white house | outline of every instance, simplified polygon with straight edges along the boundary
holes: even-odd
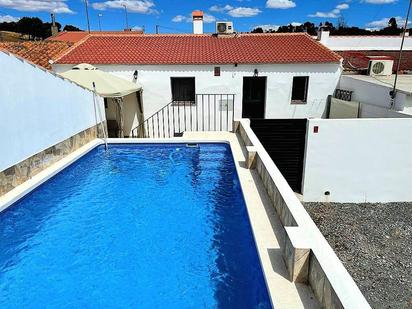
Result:
[[[402,41],[402,35],[347,35],[343,36],[337,35],[330,35],[329,31],[321,30],[318,34],[317,40],[325,46],[342,56],[344,60],[343,64],[345,71],[364,72],[368,69],[368,64],[371,57],[385,57],[393,59],[393,71],[397,70],[399,56],[399,52]],[[407,32],[404,40],[402,58],[399,69],[404,72],[412,71],[412,36],[409,36],[409,32]]]
[[[143,110],[145,119],[172,101],[196,103],[196,94],[234,94],[234,117],[255,118],[294,118],[321,117],[325,112],[327,97],[334,92],[342,72],[341,57],[330,50],[306,34],[239,34],[229,33],[209,34],[107,34],[92,33],[54,62],[53,69],[60,74],[80,63],[89,63],[103,71],[112,73],[127,80],[139,82],[143,90]],[[201,14],[195,12],[196,33],[202,32],[202,27],[197,24],[202,22]],[[217,105],[226,104],[228,110],[231,102],[222,103],[221,99]]]
[[[318,40],[327,47],[334,51],[393,51],[398,52],[402,41],[402,35],[330,35],[330,32],[326,30],[321,30],[318,34]],[[412,35],[411,37],[408,32],[404,42],[404,50],[408,51],[412,51]]]

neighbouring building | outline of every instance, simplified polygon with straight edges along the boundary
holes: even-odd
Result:
[[[62,31],[57,34],[57,35],[47,38],[46,41],[60,41],[72,43],[76,43],[81,41],[91,34],[97,34],[126,35],[132,35],[143,34],[143,31],[138,31],[132,30],[134,31],[90,31],[92,32],[84,31]]]
[[[20,42],[0,42],[0,49],[21,57],[29,61],[46,69],[51,70],[50,60],[55,59],[70,48],[73,44],[69,42],[45,41],[22,41]]]
[[[349,35],[342,36],[336,35],[330,35],[329,31],[321,30],[318,35],[318,41],[320,42],[330,49],[341,55],[344,59],[344,65],[345,71],[354,71],[352,72],[367,71],[370,57],[388,57],[394,60],[393,70],[396,70],[399,56],[399,50],[401,45],[402,37],[397,35],[357,35],[353,36]],[[412,71],[412,38],[408,32],[404,42],[402,59],[400,66],[400,71]]]

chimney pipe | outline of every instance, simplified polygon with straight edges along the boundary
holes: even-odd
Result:
[[[51,34],[52,36],[56,36],[58,33],[58,27],[56,25],[55,14],[53,13],[51,13],[51,18],[52,22],[51,29]]]
[[[203,34],[203,11],[199,11],[197,10],[192,12],[193,24],[193,33],[196,34]]]

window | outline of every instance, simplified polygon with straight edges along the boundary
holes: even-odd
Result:
[[[190,103],[194,104],[195,100],[195,78],[193,77],[172,77],[171,79],[172,97],[172,101],[179,104],[180,103]]]
[[[296,76],[293,78],[292,93],[292,103],[306,103],[307,99],[308,85],[309,81],[309,77],[307,76]]]
[[[220,67],[214,67],[214,76],[220,76]]]

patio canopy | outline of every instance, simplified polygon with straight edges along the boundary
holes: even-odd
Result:
[[[122,97],[142,89],[140,85],[123,79],[109,73],[104,72],[89,64],[80,64],[75,66],[70,70],[59,75],[74,82],[94,92],[93,86],[93,82],[95,83],[97,95],[108,98]]]

